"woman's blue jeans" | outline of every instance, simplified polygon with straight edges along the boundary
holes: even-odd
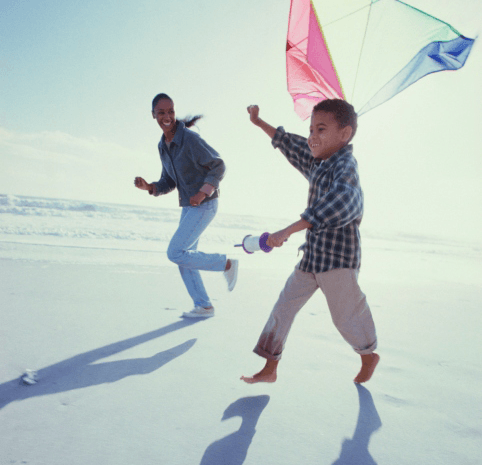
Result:
[[[215,216],[218,208],[218,198],[206,202],[196,207],[183,207],[180,220],[179,226],[171,240],[167,251],[167,255],[170,260],[178,265],[182,278],[190,296],[194,300],[194,305],[206,308],[212,306],[206,291],[200,274],[200,270],[211,271],[224,271],[226,265],[227,259],[226,255],[220,254],[208,254],[197,250],[199,238]]]

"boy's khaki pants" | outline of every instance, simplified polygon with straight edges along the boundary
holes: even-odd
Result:
[[[377,344],[375,328],[371,313],[366,299],[357,282],[358,270],[352,269],[337,269],[315,274],[300,271],[297,266],[287,281],[254,349],[255,353],[267,359],[279,360],[292,324],[296,315],[319,287],[326,297],[333,322],[340,333],[358,354],[363,355],[372,353],[375,349]]]

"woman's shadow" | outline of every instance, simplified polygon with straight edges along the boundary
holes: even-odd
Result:
[[[174,331],[191,325],[200,320],[183,320],[144,334],[101,347],[75,356],[44,368],[38,371],[38,383],[30,386],[22,385],[17,378],[0,385],[0,409],[14,401],[19,401],[33,397],[58,393],[106,383],[112,383],[128,376],[146,374],[151,373],[189,350],[195,343],[197,339],[191,339],[167,350],[158,353],[150,357],[124,360],[94,364],[97,360],[108,357]]]
[[[237,416],[239,416],[243,419],[239,430],[209,445],[202,458],[200,465],[240,465],[244,463],[249,448],[256,431],[255,427],[263,410],[267,405],[270,399],[268,395],[260,395],[262,396],[247,397],[239,399],[230,405],[225,411],[221,421]]]
[[[356,427],[352,438],[343,440],[342,447],[339,458],[331,465],[376,465],[375,461],[371,455],[368,449],[369,442],[372,434],[382,426],[381,420],[376,409],[370,392],[360,384],[356,384],[359,398],[359,413]]]

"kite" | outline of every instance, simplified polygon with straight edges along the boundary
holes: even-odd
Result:
[[[308,118],[314,105],[323,99],[338,98],[346,100],[352,104],[360,115],[385,102],[424,76],[438,71],[459,69],[463,66],[470,52],[474,40],[463,36],[450,25],[416,8],[398,0],[291,0],[286,52],[288,90],[293,99],[296,113],[303,119]]]

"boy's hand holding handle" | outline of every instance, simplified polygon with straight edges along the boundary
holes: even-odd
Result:
[[[281,247],[285,241],[289,238],[289,236],[291,235],[287,234],[286,228],[275,233],[269,235],[268,240],[267,238],[266,244],[270,247]]]
[[[307,229],[309,229],[313,226],[305,220],[301,219],[286,228],[272,234],[271,233],[266,242],[268,246],[273,247],[281,247],[283,244],[293,233]]]

